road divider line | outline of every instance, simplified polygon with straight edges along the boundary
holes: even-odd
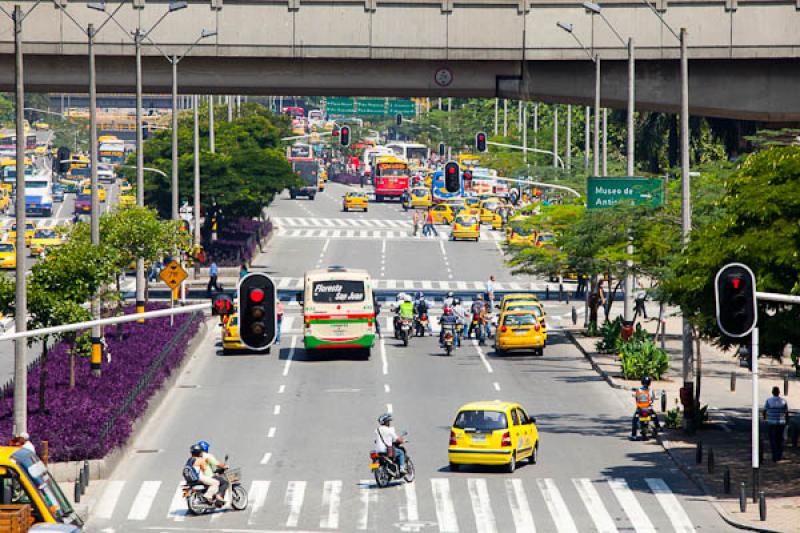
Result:
[[[501,390],[500,386],[498,382],[494,382],[493,385],[493,386],[496,391],[500,391]]]
[[[360,485],[359,494],[359,498],[361,505],[357,520],[357,530],[365,530],[368,528],[369,510],[370,504],[376,504],[378,499],[378,494],[369,480],[361,480],[359,484]]]
[[[323,242],[322,252],[325,253],[330,243],[330,239],[326,239],[324,243]]]
[[[252,482],[248,497],[249,501],[250,515],[248,519],[248,525],[254,525],[259,517],[260,513],[264,506],[270,485],[270,481],[260,480],[256,480]]]
[[[273,410],[273,414],[275,415],[279,415],[281,410],[280,405],[275,405]]]
[[[389,384],[384,384],[384,389],[385,393],[390,393],[391,391]]]
[[[591,516],[597,529],[598,533],[615,533],[618,531],[612,518],[607,511],[594,485],[590,479],[586,478],[581,478],[572,480],[587,509],[589,516]]]
[[[100,519],[111,519],[112,515],[120,496],[126,481],[108,481],[106,485],[105,489],[94,511],[94,515]]]
[[[286,527],[297,527],[302,509],[306,486],[306,481],[289,481],[287,487],[285,498],[285,505],[289,508],[289,512],[286,523]]]
[[[270,427],[268,431],[267,438],[274,438],[274,437],[276,433],[276,427],[272,426],[274,427]]]
[[[632,525],[637,533],[656,533],[656,530],[645,512],[630,489],[625,479],[618,478],[608,480],[608,484],[628,517]]]
[[[656,497],[659,503],[669,518],[675,531],[679,533],[694,533],[695,531],[691,521],[673,493],[661,478],[644,478],[647,484]]]
[[[341,499],[342,483],[339,479],[334,481],[325,481],[323,486],[322,507],[327,509],[327,514],[322,516],[320,520],[319,527],[323,529],[338,529],[339,525],[339,510]]]
[[[507,497],[509,502],[515,527],[516,533],[535,533],[536,530],[533,517],[525,492],[521,479],[516,478],[514,479],[505,479]]]
[[[473,344],[478,354],[488,373],[493,373],[493,369],[491,365],[483,352],[481,347],[476,339],[472,339]]]
[[[497,527],[495,517],[491,505],[486,479],[474,478],[468,479],[468,490],[473,510],[476,526],[477,533],[497,533]]]
[[[287,376],[289,372],[294,355],[297,341],[297,336],[293,336],[290,345],[289,353],[286,360],[283,372],[283,376]]]
[[[547,507],[559,533],[578,533],[577,528],[570,514],[565,502],[552,478],[538,478],[537,483]]]
[[[266,465],[270,461],[272,454],[273,453],[267,452],[266,452],[262,458],[260,462],[261,465]]]
[[[278,390],[279,395],[280,394],[283,394],[285,391],[285,384],[281,384]]]
[[[411,483],[404,484],[405,504],[400,504],[399,509],[400,522],[418,522],[419,520],[418,502],[415,488],[415,484]]]
[[[388,375],[388,363],[385,346],[385,342],[382,337],[380,341],[379,347],[382,363],[382,375]],[[388,329],[388,323],[387,326]]]
[[[128,515],[128,520],[145,520],[153,503],[162,482],[160,481],[145,481],[142,484],[135,498]]]
[[[386,406],[387,411],[388,413],[392,413],[393,411],[393,407],[391,403],[387,403]]]
[[[440,533],[459,533],[457,517],[451,496],[449,483],[449,479],[437,478],[432,478],[431,482],[436,514]]]

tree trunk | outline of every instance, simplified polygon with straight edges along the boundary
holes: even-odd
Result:
[[[117,314],[120,315],[123,313],[123,302],[121,297],[121,292],[120,277],[118,274],[116,277],[116,287],[117,293],[120,297],[117,301]],[[116,324],[116,336],[118,341],[122,341],[122,324]]]
[[[40,373],[38,397],[39,407],[39,413],[44,414],[46,409],[45,392],[46,388],[47,374],[48,348],[47,338],[45,337],[42,342],[42,352],[40,360]]]
[[[700,407],[700,399],[702,375],[702,359],[700,347],[700,338],[696,329],[692,328],[693,339],[695,343],[696,359],[696,367],[695,390],[695,402],[696,406]],[[699,413],[699,408],[697,412]]]

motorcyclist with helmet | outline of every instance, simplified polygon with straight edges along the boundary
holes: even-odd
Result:
[[[429,307],[428,303],[425,299],[424,293],[420,291],[416,295],[414,303],[414,314],[417,320],[421,321],[422,317],[429,315]],[[429,319],[426,326],[427,333],[432,334],[432,327]]]
[[[458,319],[454,314],[452,308],[448,306],[443,308],[443,314],[440,318],[439,321],[442,327],[440,330],[439,341],[440,345],[443,345],[444,341],[444,335],[447,328],[444,326],[448,325],[452,326],[452,332],[454,336],[454,343],[456,347],[460,346],[460,341],[456,330]]]
[[[484,316],[485,314],[483,298],[483,294],[477,294],[474,301],[472,303],[470,309],[471,316],[469,328],[467,334],[467,338],[471,337],[474,330],[476,338],[482,345],[484,342],[484,335],[485,331],[484,322]]]
[[[413,300],[411,296],[401,292],[398,296],[399,304],[393,309],[396,313],[394,317],[393,324],[396,337],[399,333],[400,327],[400,321],[403,319],[413,320],[414,310]]]
[[[190,448],[191,457],[187,461],[185,466],[191,469],[194,478],[208,488],[203,497],[209,502],[215,502],[218,504],[224,503],[223,497],[219,493],[220,481],[213,476],[208,474],[208,463],[207,459],[203,457],[203,448],[198,444],[193,444]]]
[[[454,298],[453,313],[456,317],[457,321],[456,336],[457,341],[456,345],[460,346],[463,337],[465,333],[465,327],[469,319],[469,315],[468,311],[463,304],[459,297]]]
[[[448,307],[453,307],[455,303],[455,299],[453,291],[449,291],[443,301],[443,306]]]
[[[204,473],[218,481],[219,485],[218,495],[223,498],[229,486],[229,482],[222,472],[229,466],[217,460],[216,457],[209,452],[210,446],[208,442],[201,440],[196,444],[203,450],[202,457],[205,461],[205,466],[206,468]]]
[[[393,459],[399,465],[400,473],[403,476],[407,474],[405,452],[401,446],[404,442],[404,438],[397,435],[395,428],[391,426],[393,418],[391,413],[385,413],[378,417],[378,421],[379,425],[375,432],[374,443],[374,448],[377,453],[384,454]]]
[[[631,438],[636,439],[639,425],[639,415],[649,413],[652,419],[657,432],[661,430],[660,423],[653,407],[653,403],[655,400],[655,393],[650,389],[651,379],[648,375],[641,378],[641,387],[634,389],[633,394],[636,406],[636,410],[633,416]]]

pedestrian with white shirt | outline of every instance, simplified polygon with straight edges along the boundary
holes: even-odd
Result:
[[[782,460],[784,444],[784,433],[789,417],[788,405],[785,399],[780,397],[780,388],[776,386],[772,388],[772,396],[766,400],[763,415],[768,427],[768,433],[773,463]]]
[[[486,289],[487,299],[491,306],[494,307],[495,295],[495,283],[496,279],[494,275],[491,275],[486,283]]]

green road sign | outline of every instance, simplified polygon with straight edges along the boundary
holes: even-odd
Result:
[[[399,113],[403,114],[404,117],[410,118],[415,116],[416,110],[416,103],[410,100],[389,100],[389,114],[392,115]]]
[[[414,102],[410,100],[377,98],[327,97],[326,102],[326,110],[328,115],[336,117],[349,116],[362,116],[381,117],[401,113],[407,117],[411,117],[415,115],[416,106]]]
[[[587,187],[587,208],[601,208],[610,207],[622,202],[628,202],[639,205],[661,206],[664,202],[663,180],[659,178],[631,177],[589,177]]]

